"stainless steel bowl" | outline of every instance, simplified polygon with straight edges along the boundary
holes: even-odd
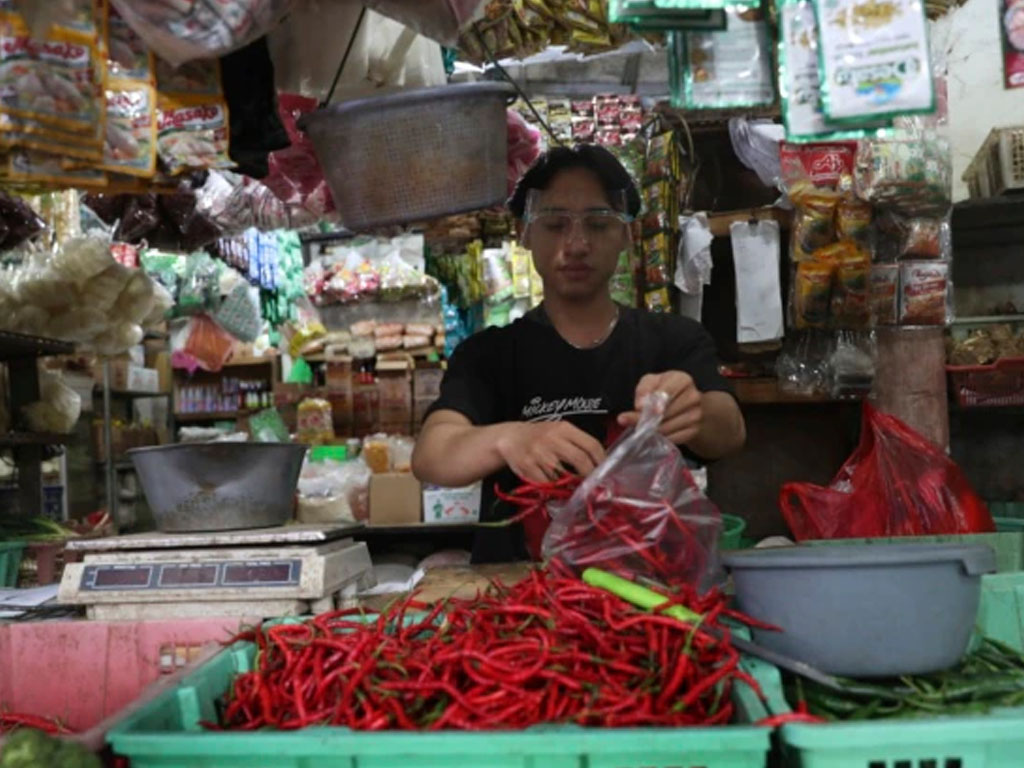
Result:
[[[290,521],[294,511],[296,489],[306,446],[274,443],[225,443],[184,444],[135,449],[128,452],[133,462],[158,529],[167,532],[219,531],[277,526]]]

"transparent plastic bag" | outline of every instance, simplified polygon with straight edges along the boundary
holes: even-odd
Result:
[[[300,523],[321,523],[365,521],[368,517],[368,489],[371,471],[361,459],[342,462],[328,460],[321,462],[305,462],[298,484],[299,497],[297,518]]]
[[[292,5],[292,0],[224,0],[214,3],[178,0],[172,3],[165,0],[112,0],[113,5],[124,20],[159,57],[176,66],[194,59],[216,58],[239,48],[264,35],[284,17]]]
[[[954,534],[992,532],[995,528],[991,515],[961,470],[941,449],[892,415],[881,412],[864,402],[860,443],[828,487],[804,483],[788,483],[782,487],[779,502],[783,515],[796,540]]]
[[[551,523],[543,539],[544,558],[576,572],[594,566],[631,578],[640,575],[668,584],[686,583],[702,591],[719,583],[721,574],[717,548],[722,519],[715,505],[700,492],[678,448],[658,431],[668,396],[659,392],[646,399],[637,426],[623,435],[610,450],[605,460],[585,479],[565,504],[551,509]]]

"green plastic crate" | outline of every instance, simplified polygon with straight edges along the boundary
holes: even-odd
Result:
[[[985,574],[982,579],[982,591],[977,621],[980,631],[985,635],[1024,651],[1024,573]],[[1024,767],[1024,754],[1020,763]]]
[[[994,517],[996,528],[998,532],[1024,532],[1024,518],[1002,517]]]
[[[25,542],[0,542],[0,588],[10,588],[16,586],[18,573],[25,546]]]
[[[857,544],[879,544],[947,543],[984,544],[990,546],[995,552],[997,572],[1015,572],[1024,571],[1024,530],[992,533],[922,536],[808,540],[800,543],[812,546],[827,546]],[[1024,759],[1020,767],[1024,768]]]
[[[987,505],[993,517],[1024,519],[1024,502],[988,501]]]
[[[1024,708],[995,710],[987,715],[946,717],[906,720],[848,722],[819,725],[790,724],[780,728],[783,768],[1022,768],[1024,764]],[[980,633],[1024,650],[1024,573],[984,575],[982,582],[982,598],[978,619]],[[770,676],[768,708],[776,715],[790,710],[784,698],[773,694],[781,689],[781,679],[777,669],[761,673]]]
[[[133,768],[405,768],[764,768],[770,744],[770,729],[751,725],[692,728],[591,729],[573,726],[540,726],[524,731],[416,733],[404,732],[362,733],[336,727],[319,727],[290,732],[272,731],[221,733],[205,731],[198,722],[216,720],[214,701],[226,691],[234,674],[251,669],[255,652],[253,644],[239,643],[224,651],[115,726],[106,736],[115,753],[130,759]],[[746,685],[736,684],[734,697],[738,719],[747,724],[768,715],[766,707]],[[744,660],[744,667],[759,680],[768,679],[775,668],[754,660]]]

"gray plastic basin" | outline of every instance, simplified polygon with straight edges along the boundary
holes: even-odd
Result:
[[[853,677],[883,677],[933,672],[954,666],[966,650],[975,623],[980,594],[981,575],[995,571],[995,554],[985,545],[934,544],[863,544],[822,547],[790,547],[725,553],[723,560],[733,577],[739,610],[781,628],[782,632],[754,630],[754,640],[761,645],[810,664],[828,673]]]

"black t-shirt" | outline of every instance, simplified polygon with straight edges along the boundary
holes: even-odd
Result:
[[[691,375],[700,391],[732,391],[719,372],[713,340],[700,324],[686,317],[621,307],[617,325],[605,342],[591,349],[577,349],[563,339],[549,321],[541,305],[506,327],[486,329],[466,339],[453,353],[441,386],[441,394],[429,410],[452,410],[463,414],[476,426],[512,421],[567,420],[604,443],[618,413],[633,410],[636,385],[644,375],[678,369]],[[527,559],[521,525],[504,528],[481,528],[474,537],[473,562],[498,562]],[[504,503],[495,504],[494,484],[509,491],[520,483],[508,468],[484,479],[480,520],[493,521],[509,517],[514,511]]]

